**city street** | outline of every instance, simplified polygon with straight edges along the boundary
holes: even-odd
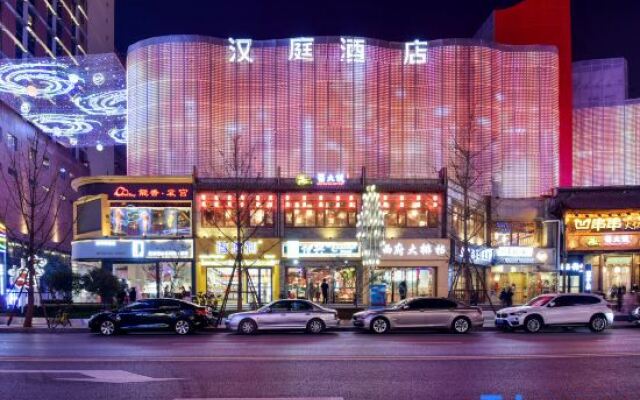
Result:
[[[395,333],[383,336],[354,332],[331,332],[316,336],[294,333],[272,333],[246,337],[227,333],[204,333],[183,337],[166,334],[134,334],[109,338],[83,333],[34,334],[7,333],[0,336],[0,382],[3,392],[1,399],[159,399],[234,398],[441,399],[480,399],[482,394],[499,394],[510,400],[520,393],[523,399],[637,399],[640,392],[640,329],[615,329],[598,335],[579,329],[573,332],[556,331],[535,335],[486,331],[463,336],[434,332]]]

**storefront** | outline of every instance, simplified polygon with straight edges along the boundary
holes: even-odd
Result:
[[[135,288],[139,298],[178,297],[190,297],[193,292],[193,241],[189,239],[175,239],[171,240],[151,239],[95,239],[91,240],[81,240],[72,242],[72,268],[75,273],[84,274],[95,268],[103,268],[112,272],[128,289]],[[96,300],[86,293],[82,293],[77,296],[76,301],[89,301]]]
[[[512,288],[513,296],[512,300],[514,304],[522,304],[541,294],[555,292],[556,288],[558,273],[555,268],[555,249],[540,248],[521,246],[502,246],[494,249],[493,254],[493,262],[487,277],[487,283],[493,302],[499,302],[499,293],[504,289]]]
[[[282,251],[285,277],[282,297],[311,299],[317,302],[324,302],[334,304],[355,304],[358,295],[359,287],[360,254],[358,244],[354,241],[300,241],[291,240],[283,242]],[[327,297],[325,302],[323,294],[323,283],[327,284]]]
[[[280,240],[276,239],[262,238],[245,241],[242,256],[242,267],[243,271],[242,282],[242,303],[253,307],[262,305],[279,297]],[[234,270],[236,254],[235,248],[236,244],[222,239],[204,238],[197,239],[198,263],[197,273],[198,287],[206,288],[206,293],[220,301],[224,296],[225,292],[229,287],[228,308],[233,308],[237,306],[238,292],[238,272]]]
[[[564,216],[566,235],[566,246],[568,261],[567,273],[583,271],[589,271],[592,278],[591,286],[593,291],[602,292],[608,297],[613,297],[618,288],[628,291],[637,288],[640,278],[640,210],[634,209],[587,211],[583,210],[567,210]]]
[[[386,241],[383,246],[380,265],[372,271],[371,285],[385,285],[377,291],[383,290],[386,304],[394,303],[405,298],[421,296],[430,296],[445,297],[448,292],[448,272],[450,257],[450,239],[392,239]]]
[[[72,187],[82,195],[74,204],[74,240],[72,244],[72,267],[74,272],[83,274],[95,267],[110,270],[128,289],[135,288],[139,298],[169,297],[190,298],[198,290],[194,283],[195,272],[192,215],[193,190],[191,177],[136,177],[107,176],[103,177],[84,177],[73,180]],[[96,300],[84,292],[75,300],[82,301]]]

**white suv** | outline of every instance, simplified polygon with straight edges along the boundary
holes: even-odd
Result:
[[[523,306],[505,308],[498,311],[495,322],[497,327],[506,330],[522,327],[528,332],[533,333],[539,332],[545,326],[561,326],[565,327],[578,326],[587,326],[594,332],[601,332],[613,323],[613,313],[604,299],[592,294],[544,294],[533,299]]]

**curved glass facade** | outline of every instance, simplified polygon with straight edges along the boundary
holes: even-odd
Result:
[[[229,177],[225,166],[235,149],[251,156],[250,167],[253,175],[293,178],[299,174],[342,173],[349,177],[359,177],[364,166],[369,178],[436,178],[439,170],[449,166],[455,143],[470,143],[479,154],[474,165],[482,172],[478,191],[505,197],[530,197],[548,193],[558,182],[558,59],[554,48],[535,46],[502,46],[474,40],[445,40],[428,42],[424,59],[408,57],[406,45],[361,38],[363,45],[350,53],[345,48],[349,42],[339,37],[314,38],[311,47],[303,47],[293,39],[254,41],[240,50],[231,40],[192,36],[171,36],[145,40],[130,47],[127,60],[128,104],[128,175],[186,175],[196,170],[199,177]]]

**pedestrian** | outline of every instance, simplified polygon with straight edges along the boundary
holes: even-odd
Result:
[[[506,288],[503,287],[500,293],[499,297],[502,307],[507,307],[507,295]]]
[[[506,294],[506,303],[507,307],[512,307],[513,303],[513,299],[514,291],[513,291],[511,286],[510,285],[507,289]]]
[[[315,287],[313,283],[310,283],[308,287],[308,299],[311,301],[313,301],[315,296]]]
[[[131,303],[135,302],[137,298],[137,292],[135,287],[132,287],[129,292],[129,299]]]
[[[398,288],[399,295],[401,300],[405,300],[407,295],[407,284],[404,280],[400,282]]]
[[[116,296],[117,303],[118,307],[122,307],[125,304],[126,292],[124,287],[121,287]]]
[[[616,296],[617,308],[618,312],[622,312],[622,310],[624,291],[623,286],[619,286],[621,287],[618,287]]]
[[[322,300],[323,304],[327,304],[328,302],[328,294],[329,286],[326,280],[326,278],[325,277],[322,281],[321,287],[322,295]]]

